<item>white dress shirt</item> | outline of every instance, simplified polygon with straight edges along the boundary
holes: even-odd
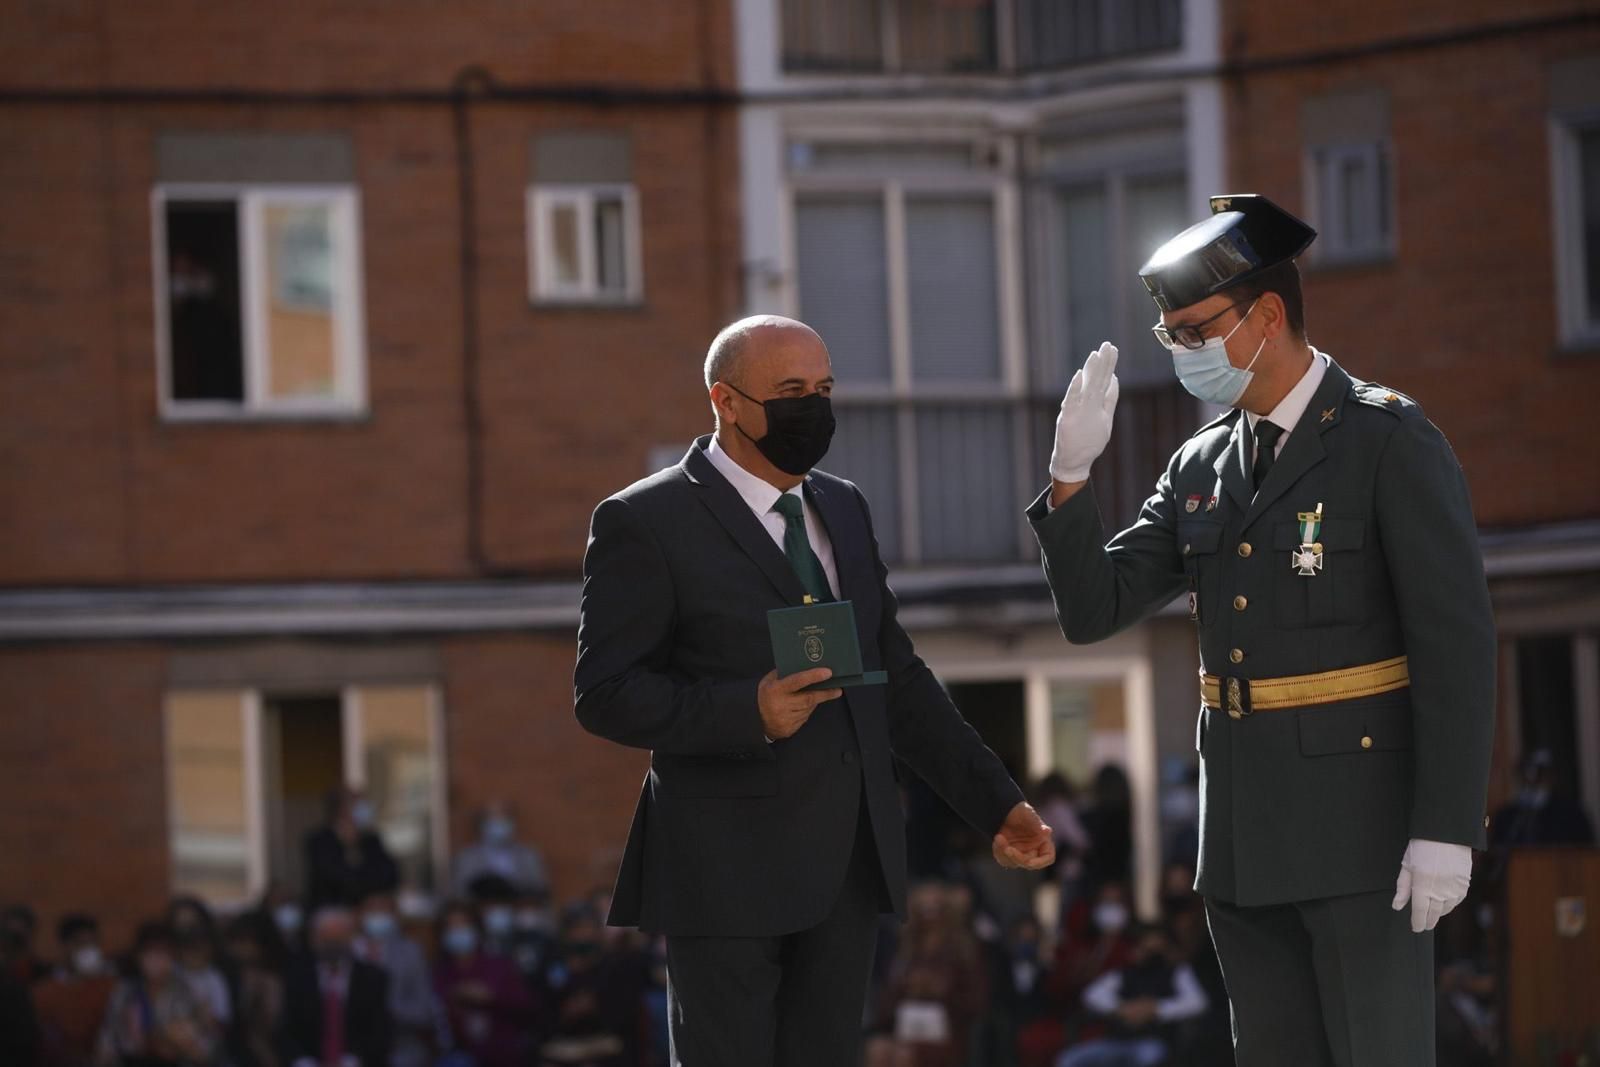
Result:
[[[1274,456],[1280,456],[1285,445],[1304,413],[1322,380],[1329,362],[1329,357],[1312,348],[1312,357],[1310,365],[1300,380],[1265,417],[1270,422],[1285,430],[1276,443]],[[1246,412],[1252,443],[1257,422],[1264,417],[1253,412]]]
[[[784,548],[786,518],[773,507],[784,492],[746,470],[724,451],[714,436],[705,454],[713,465],[739,494],[773,539],[781,552]],[[806,531],[811,547],[821,564],[833,596],[838,599],[840,594],[833,550],[825,528],[802,491],[802,485],[786,491],[801,500]]]

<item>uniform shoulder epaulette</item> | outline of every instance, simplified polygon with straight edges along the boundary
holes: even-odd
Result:
[[[1416,401],[1408,396],[1377,383],[1359,381],[1354,384],[1353,395],[1361,403],[1384,410],[1398,417],[1420,416],[1422,412]]]

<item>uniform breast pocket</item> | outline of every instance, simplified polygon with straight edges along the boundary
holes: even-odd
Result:
[[[1359,624],[1366,621],[1365,584],[1365,523],[1364,519],[1324,519],[1312,552],[1320,545],[1320,567],[1312,567],[1309,575],[1295,558],[1302,546],[1302,528],[1295,522],[1279,522],[1273,528],[1273,614],[1276,625],[1293,628]]]
[[[1207,623],[1215,611],[1220,579],[1218,574],[1219,564],[1217,555],[1222,535],[1221,522],[1178,522],[1177,543],[1187,579],[1192,613],[1201,624]]]

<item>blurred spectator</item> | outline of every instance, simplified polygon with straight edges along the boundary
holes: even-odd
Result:
[[[1190,1067],[1232,1067],[1234,1060],[1226,987],[1207,923],[1203,900],[1193,887],[1195,871],[1187,862],[1173,862],[1164,870],[1162,888],[1162,913],[1174,950],[1174,960],[1189,964],[1207,997],[1208,1007],[1201,1016],[1183,1027],[1182,1062]]]
[[[1060,887],[1060,910],[1063,915],[1083,887],[1084,861],[1093,844],[1079,814],[1077,792],[1067,778],[1059,772],[1052,772],[1040,780],[1035,790],[1035,805],[1042,819],[1052,830],[1056,847],[1057,861],[1053,872],[1055,880]]]
[[[650,952],[650,969],[644,997],[644,1006],[648,1038],[639,1058],[640,1067],[670,1067],[670,1040],[668,1018],[668,984],[666,940],[662,934],[652,938]]]
[[[530,992],[511,959],[486,953],[475,910],[469,904],[457,902],[446,906],[437,917],[436,930],[440,953],[434,969],[434,988],[446,1011],[451,1032],[458,1048],[470,1056],[478,1067],[520,1067],[527,1062],[534,1005]]]
[[[354,957],[355,915],[349,908],[329,904],[313,913],[309,957],[298,957],[291,965],[285,993],[285,1015],[280,1046],[282,1060],[291,1067],[387,1067],[392,1043],[385,972]]]
[[[1512,846],[1566,844],[1593,844],[1596,838],[1589,818],[1578,804],[1555,785],[1552,770],[1553,757],[1547,749],[1539,749],[1531,753],[1523,763],[1521,787],[1513,798],[1496,812],[1491,822],[1490,850],[1503,850]]]
[[[213,1020],[225,1030],[232,1024],[232,1008],[229,984],[219,964],[222,955],[220,941],[214,919],[205,904],[195,897],[177,897],[170,903],[167,914],[167,923],[172,932],[176,947],[178,976],[189,985],[206,1006]]]
[[[1046,986],[1051,1000],[1065,1016],[1076,1014],[1087,985],[1105,974],[1128,965],[1132,961],[1134,947],[1127,934],[1131,918],[1127,886],[1120,881],[1101,885],[1086,908],[1075,909],[1057,944],[1055,961]]]
[[[1177,757],[1171,757],[1164,763],[1162,775],[1163,781],[1160,803],[1163,828],[1164,858],[1167,863],[1182,863],[1192,867],[1197,863],[1199,840],[1199,770],[1197,765]]]
[[[1022,1033],[1042,1022],[1058,1035],[1060,1028],[1051,1011],[1046,994],[1049,961],[1043,950],[1043,932],[1036,918],[1023,915],[1009,925],[1003,939],[991,952],[989,986],[992,991],[992,1008],[986,1015],[985,1067],[1007,1067],[1018,1062],[1018,1041]]]
[[[430,1062],[442,1020],[437,1006],[427,962],[421,947],[402,930],[397,914],[394,896],[386,892],[373,892],[363,901],[361,911],[361,933],[356,942],[358,958],[384,970],[388,977],[388,1007],[394,1029],[394,1040],[390,1060],[392,1067],[423,1067]]]
[[[269,963],[276,928],[269,917],[257,910],[239,915],[229,923],[224,932],[225,949],[235,968],[234,1003],[234,1022],[227,1035],[228,1052],[234,1067],[279,1067],[280,1062],[274,1042],[283,1018],[285,993],[281,972]]]
[[[97,920],[85,913],[71,913],[61,918],[57,932],[61,963],[52,977],[34,985],[33,996],[41,1044],[41,1063],[50,1067],[86,1067],[94,1061],[96,1044],[116,980],[103,954]]]
[[[33,1005],[27,981],[18,977],[18,972],[31,973],[31,969],[19,959],[28,949],[28,941],[11,922],[14,909],[9,909],[0,916],[0,1063],[31,1064],[38,1053],[39,1038]]]
[[[552,962],[559,935],[558,925],[547,889],[536,889],[521,894],[516,901],[514,928],[510,946],[510,954],[530,987],[537,988],[542,985],[546,970]]]
[[[1208,1000],[1189,964],[1172,962],[1173,947],[1160,926],[1150,925],[1136,929],[1136,956],[1130,965],[1101,976],[1084,991],[1083,1002],[1089,1010],[1107,1021],[1107,1036],[1069,1048],[1057,1061],[1057,1067],[1155,1067],[1167,1061],[1179,1023],[1200,1017],[1208,1008]]]
[[[1455,1067],[1494,1067],[1498,1062],[1499,1028],[1494,974],[1480,971],[1469,961],[1462,960],[1445,966],[1438,973],[1436,1014],[1438,1031],[1438,1050],[1440,1062]]]
[[[1094,779],[1090,805],[1083,813],[1082,822],[1093,845],[1086,856],[1084,878],[1089,886],[1094,887],[1110,881],[1128,882],[1131,872],[1131,792],[1126,774],[1119,766],[1108,764],[1099,768]]]
[[[375,830],[376,820],[372,802],[358,791],[341,786],[329,792],[327,800],[327,824],[307,834],[305,846],[308,877],[307,906],[313,910],[330,903],[355,907],[370,892],[395,890],[399,881],[398,868]]]
[[[115,1067],[204,1067],[217,1061],[221,1034],[205,1003],[177,972],[176,947],[171,929],[162,921],[141,924],[132,949],[132,976],[116,985],[109,1004],[97,1055],[98,1062]]]
[[[516,930],[516,910],[517,890],[509,880],[497,874],[484,874],[472,880],[469,888],[470,898],[480,915],[483,937],[482,949],[492,955],[513,956]]]
[[[51,972],[50,966],[35,954],[37,918],[32,909],[25,905],[14,905],[0,912],[0,958],[4,959],[6,972],[24,986],[49,976]]]
[[[281,975],[285,973],[290,958],[305,951],[305,914],[301,902],[281,883],[273,882],[268,886],[255,910],[271,921],[271,929],[261,928],[266,954],[264,963]]]
[[[485,806],[478,820],[479,840],[463,849],[456,859],[453,880],[454,891],[459,896],[470,896],[474,881],[486,875],[495,875],[507,881],[518,894],[537,890],[548,891],[548,878],[542,857],[536,849],[517,840],[517,828],[508,805],[496,802]]]
[[[970,917],[962,912],[959,898],[938,883],[924,883],[911,890],[908,919],[877,1014],[877,1029],[887,1032],[868,1043],[867,1060],[869,1067],[906,1064],[910,1067],[959,1067],[966,1062],[973,1028],[988,1000],[987,978],[980,959],[978,943],[968,924]]]
[[[625,1054],[636,1042],[637,1029],[641,1022],[644,989],[631,972],[628,943],[619,941],[607,953],[600,915],[586,904],[570,908],[563,924],[558,958],[548,973],[548,983],[553,1002],[553,1022],[550,1035],[540,1050],[539,1064],[551,1067],[615,1067],[630,1060]]]

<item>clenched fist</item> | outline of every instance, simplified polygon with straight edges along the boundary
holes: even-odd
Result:
[[[801,728],[819,704],[840,697],[843,691],[838,688],[801,692],[805,687],[825,681],[833,675],[829,668],[819,668],[779,678],[775,670],[763,677],[758,689],[758,704],[765,735],[770,740],[789,738]]]
[[[992,851],[996,860],[1002,867],[1038,870],[1049,866],[1055,859],[1055,850],[1051,828],[1043,823],[1033,806],[1022,801],[1012,808],[992,843]]]

